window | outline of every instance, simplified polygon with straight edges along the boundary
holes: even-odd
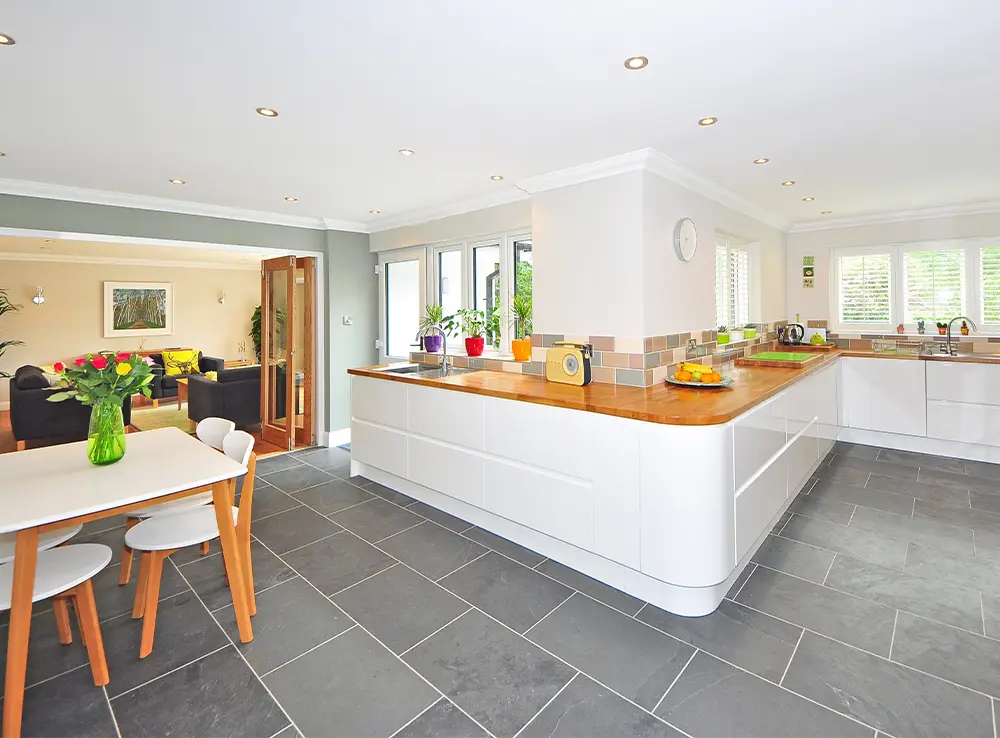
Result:
[[[486,343],[498,349],[500,343],[500,331],[501,319],[500,300],[501,296],[500,285],[500,246],[496,244],[475,247],[473,251],[474,257],[474,299],[472,307],[483,312],[486,319]]]
[[[983,324],[1000,325],[1000,246],[981,248],[980,272],[979,276],[982,298],[981,314]]]
[[[532,243],[530,239],[514,240],[514,296],[531,304],[532,298],[532,278],[533,274]]]
[[[965,313],[965,252],[963,248],[931,250],[905,251],[902,256],[904,293],[903,304],[903,323],[915,323],[919,320],[944,321]]]
[[[871,324],[891,322],[891,262],[889,254],[869,254],[867,255],[843,256],[839,257],[839,284],[840,306],[839,320],[841,324]]]
[[[750,322],[750,254],[743,246],[734,245],[733,239],[721,238],[716,242],[716,304],[717,324],[735,329],[741,329]]]
[[[445,317],[453,315],[463,307],[463,270],[462,266],[463,256],[462,249],[453,249],[437,251],[436,273],[437,277],[437,302],[442,306]],[[457,329],[448,335],[449,341],[461,338],[461,331]]]
[[[385,320],[385,355],[393,357],[408,357],[417,332],[422,311],[420,296],[421,269],[419,259],[412,259],[386,263],[384,268]]]

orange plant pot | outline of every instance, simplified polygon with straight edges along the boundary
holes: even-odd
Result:
[[[512,339],[512,350],[515,360],[519,362],[527,362],[531,360],[531,342],[530,338],[526,338],[522,339]]]

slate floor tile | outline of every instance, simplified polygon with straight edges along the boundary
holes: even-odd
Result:
[[[22,715],[21,736],[91,736],[98,738],[116,735],[115,724],[104,690],[94,685],[89,667],[70,672],[25,691]]]
[[[535,570],[553,578],[570,587],[590,596],[597,600],[629,615],[634,615],[642,608],[644,601],[603,583],[552,560],[548,560],[539,566]]]
[[[781,537],[787,538],[835,552],[854,556],[887,566],[902,568],[906,550],[906,541],[881,534],[857,528],[840,526],[823,521],[795,515],[782,530]]]
[[[257,614],[252,618],[255,639],[246,644],[240,641],[232,606],[218,611],[213,614],[257,673],[263,675],[324,642],[341,634],[354,625],[354,621],[328,599],[299,577],[257,595]]]
[[[396,560],[350,533],[341,533],[294,551],[282,557],[285,562],[326,596],[332,595],[369,577],[397,564]]]
[[[914,518],[918,519],[938,522],[946,525],[975,530],[979,532],[1000,532],[1000,515],[967,506],[948,505],[917,499],[914,509]]]
[[[573,591],[559,583],[502,556],[491,552],[441,580],[441,585],[519,633],[523,633],[539,621],[570,596]]]
[[[575,675],[574,670],[521,637],[474,610],[461,617],[405,655],[403,659],[495,736],[513,736]]]
[[[372,480],[359,476],[351,479],[352,482],[361,486],[369,492],[389,502],[402,506],[412,504],[415,500],[411,497]]]
[[[980,635],[944,625],[904,612],[900,612],[897,622],[892,654],[892,659],[923,671],[995,697],[1000,697],[1000,642]]]
[[[642,710],[580,673],[562,692],[531,721],[519,735],[525,738],[578,738],[582,736],[681,736],[681,733],[649,713]]]
[[[794,514],[786,509],[772,529],[771,533],[776,535],[780,533],[780,532],[791,517]],[[810,484],[809,482],[804,489],[808,492],[809,488],[815,485],[819,480],[815,479],[812,479]]]
[[[970,493],[970,504],[972,508],[1000,516],[1000,489],[997,494],[978,491],[974,491]]]
[[[398,654],[403,652],[469,609],[468,605],[406,566],[395,566],[344,591],[332,598],[334,602],[356,620],[389,649]]]
[[[911,508],[907,509],[901,504],[888,506],[866,505],[902,515],[910,515],[912,510],[912,498],[953,505],[969,507],[969,494],[968,490],[884,476],[873,474],[866,485],[865,490],[874,494],[880,492],[884,495],[893,494],[906,497],[910,504]]]
[[[327,518],[303,506],[254,522],[251,534],[276,554],[280,555],[314,542],[343,530],[341,526]]]
[[[810,489],[808,497],[830,502],[835,501],[890,511],[902,514],[909,515],[912,511],[914,497],[901,494],[897,494],[876,490],[872,485],[872,479],[891,479],[895,482],[900,481],[893,478],[872,475],[864,488],[821,480]]]
[[[268,456],[258,459],[256,467],[256,476],[265,477],[276,472],[302,466],[302,463],[292,455],[283,453]]]
[[[703,652],[698,652],[656,710],[656,714],[692,736],[718,736],[766,738],[813,736],[844,737],[851,736],[871,738],[871,729],[804,699],[769,682],[742,671]]]
[[[859,508],[851,520],[850,527],[859,530],[864,530],[885,535],[902,540],[923,543],[959,553],[974,554],[974,548],[972,531],[932,520],[903,516],[867,508]]]
[[[806,631],[783,681],[786,687],[832,709],[844,712],[865,723],[894,736],[932,737],[946,735],[987,738],[993,735],[992,706],[989,698],[933,677]]]
[[[396,734],[393,738],[486,738],[488,734],[470,718],[466,715],[447,699],[441,698],[440,700]]]
[[[654,707],[695,651],[691,646],[645,625],[609,607],[576,594],[526,635],[531,640],[648,710]]]
[[[72,623],[74,642],[70,644],[60,644],[52,611],[33,612],[29,637],[29,658],[27,664],[25,684],[29,686],[71,670],[88,663],[88,656],[80,638],[76,622]],[[5,625],[0,628],[0,664],[6,665],[9,629]],[[0,678],[0,697],[4,690],[4,680]],[[71,611],[71,621],[75,620]]]
[[[725,596],[728,599],[733,599],[756,567],[756,563],[751,562],[747,564],[734,581],[730,588],[727,592]]]
[[[781,619],[879,654],[888,656],[895,616],[895,609],[856,597],[758,566],[737,597],[736,601]]]
[[[324,515],[331,515],[364,502],[374,499],[372,495],[364,490],[344,480],[336,479],[293,493],[292,497]]]
[[[429,578],[436,581],[486,553],[488,549],[470,540],[429,522],[425,522],[380,542],[378,547]]]
[[[838,556],[832,567],[825,583],[828,587],[892,607],[918,614],[960,628],[980,632],[982,628],[981,604],[979,591],[949,581],[931,580],[847,556]]]
[[[335,477],[326,472],[306,464],[299,464],[293,467],[268,474],[265,478],[269,484],[287,493],[291,493],[329,481]]]
[[[842,465],[834,466],[825,463],[821,463],[813,473],[814,478],[822,479],[862,487],[864,486],[870,476],[870,472]]]
[[[423,518],[385,500],[374,498],[364,504],[356,506],[330,516],[332,520],[370,543],[375,543],[383,539],[424,522]]]
[[[781,536],[769,535],[752,557],[752,561],[760,565],[815,582],[822,583],[836,554],[831,551],[806,544]]]
[[[474,527],[462,533],[462,535],[529,567],[533,567],[544,561],[546,557],[509,540],[478,527]]]
[[[918,543],[909,543],[904,570],[908,573],[927,579],[943,582],[951,582],[957,585],[980,590],[988,594],[1000,596],[1000,576],[996,562],[981,557],[958,554]]]
[[[214,554],[197,560],[181,568],[183,576],[203,601],[206,607],[212,611],[232,605],[232,597],[223,572],[223,562],[221,554]],[[275,585],[296,577],[295,573],[278,557],[272,553],[262,544],[256,541],[251,541],[251,557],[255,592],[259,593]],[[164,577],[168,569],[164,568]]]
[[[878,455],[878,460],[883,461],[945,471],[962,474],[966,474],[966,464],[964,460],[940,455],[924,454],[901,450],[881,448]]]
[[[918,479],[922,482],[939,486],[948,486],[963,490],[972,490],[1000,494],[1000,480],[994,479],[985,479],[978,476],[921,468]]]
[[[637,618],[691,645],[776,683],[780,680],[804,629],[781,621],[728,600],[724,600],[716,611],[704,617],[685,617],[673,614],[651,605],[644,608]]]
[[[251,513],[254,523],[264,518],[300,506],[300,502],[279,489],[269,485],[255,486]],[[240,496],[234,501],[239,505]]]
[[[93,583],[99,620],[104,621],[125,613],[131,613],[134,605],[136,587],[138,579],[139,557],[135,556],[131,581],[128,585],[118,585],[120,564],[111,564],[93,578]],[[174,567],[166,563],[162,575],[159,600],[162,600],[190,589]],[[77,626],[74,621],[74,631]]]
[[[902,479],[916,480],[918,476],[918,467],[906,464],[893,463],[879,459],[875,461],[849,456],[835,456],[830,460],[829,467],[834,470],[841,469],[852,469],[879,475],[896,477]]]
[[[1000,639],[1000,597],[983,593],[982,596],[983,603],[984,629],[985,635],[995,639]]]
[[[331,735],[331,726],[336,726],[336,734],[361,738],[391,735],[439,698],[439,694],[359,627],[354,629],[272,672],[263,680],[306,738],[321,738]]]
[[[856,506],[832,499],[827,500],[817,495],[809,494],[803,494],[796,497],[788,508],[793,513],[822,520],[844,526],[848,524],[854,512]],[[825,480],[819,480],[818,484],[822,484]]]
[[[134,736],[185,736],[204,735],[209,727],[212,735],[224,736],[247,735],[271,736],[289,723],[281,709],[232,646],[208,656],[115,699],[112,705],[123,738]],[[189,688],[196,683],[197,689]]]
[[[842,456],[848,456],[873,460],[877,459],[881,449],[877,447],[841,441],[836,441],[831,453]]]
[[[990,480],[1000,481],[1000,464],[970,460],[965,460],[966,472],[968,475]]]
[[[469,522],[438,509],[419,501],[406,506],[408,510],[422,516],[456,533],[460,533],[474,526]]]
[[[349,470],[351,459],[350,453],[335,447],[324,448],[320,447],[295,454],[297,460],[310,465],[329,472]]]

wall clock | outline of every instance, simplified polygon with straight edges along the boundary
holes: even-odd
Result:
[[[674,231],[674,246],[678,257],[683,261],[688,262],[692,260],[697,250],[697,234],[694,222],[689,218],[682,218],[676,223]]]

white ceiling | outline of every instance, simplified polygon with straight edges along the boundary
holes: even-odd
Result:
[[[511,195],[521,179],[650,146],[789,222],[814,221],[824,209],[841,216],[1000,200],[1000,44],[1000,3],[983,0],[842,0],[817,4],[796,0],[503,0],[338,0],[278,3],[271,0],[173,0],[169,2],[35,0],[5,5],[0,30],[18,43],[1,49],[0,177],[368,224],[467,198]],[[649,67],[633,73],[622,66],[626,56],[648,55]],[[702,129],[695,122],[706,114],[719,117],[718,125]],[[279,110],[276,120],[254,114],[259,105]],[[418,152],[407,159],[395,153],[404,146]],[[188,180],[183,188],[167,183],[170,177]],[[751,164],[760,155],[772,159],[766,166]]]

